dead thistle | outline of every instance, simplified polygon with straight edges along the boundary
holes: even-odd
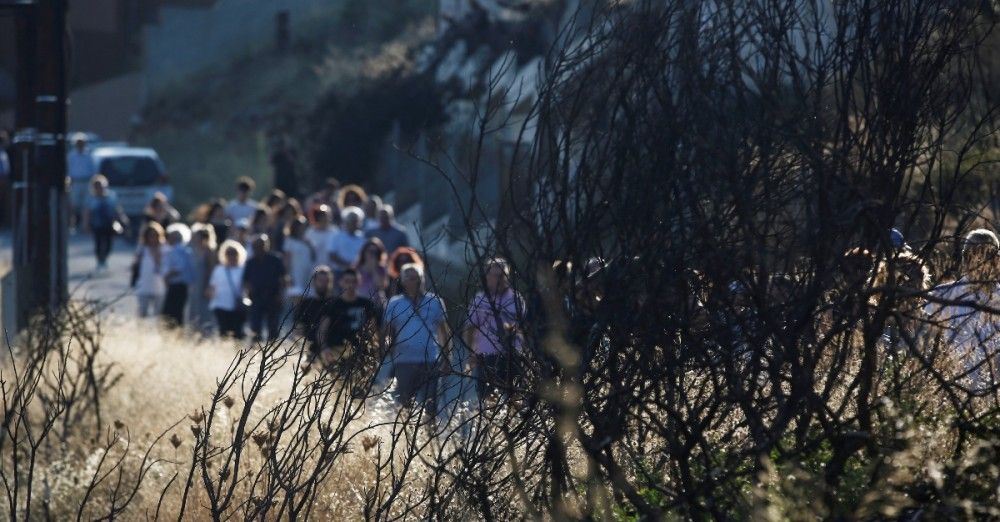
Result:
[[[363,449],[367,452],[376,446],[381,443],[381,439],[377,436],[368,435],[363,437],[361,442]]]

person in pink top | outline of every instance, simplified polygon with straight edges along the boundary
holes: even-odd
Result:
[[[369,299],[381,307],[386,301],[386,290],[388,282],[387,255],[385,248],[379,238],[368,238],[363,245],[354,266],[360,278],[358,290],[359,295]]]
[[[484,399],[494,392],[509,389],[515,376],[516,359],[511,356],[521,348],[521,325],[525,310],[523,298],[510,287],[510,270],[508,262],[501,258],[494,258],[487,262],[484,273],[485,279],[485,289],[477,293],[469,304],[468,320],[464,330],[464,341],[471,351],[469,359],[470,369],[474,371],[480,400]]]

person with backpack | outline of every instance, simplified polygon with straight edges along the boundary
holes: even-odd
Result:
[[[95,254],[97,263],[96,268],[98,272],[107,270],[107,259],[112,249],[114,235],[121,232],[123,224],[127,223],[127,218],[119,204],[115,194],[108,189],[108,181],[105,176],[98,174],[91,178],[91,193],[84,205],[82,219],[82,229],[93,234]]]

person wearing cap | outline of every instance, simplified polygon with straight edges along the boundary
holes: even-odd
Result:
[[[161,312],[165,324],[169,327],[175,327],[182,326],[184,322],[184,313],[188,298],[189,286],[194,283],[195,273],[193,254],[188,245],[191,237],[191,232],[187,225],[180,223],[175,223],[166,228],[167,241],[170,247],[165,254],[163,268],[166,291]]]
[[[342,229],[331,238],[329,249],[329,259],[331,267],[338,276],[345,270],[352,267],[360,252],[365,242],[365,237],[361,230],[364,215],[361,209],[357,207],[351,206],[345,208],[342,212]]]
[[[70,184],[70,217],[75,225],[81,217],[80,214],[82,210],[90,189],[90,180],[98,173],[89,149],[87,136],[83,133],[75,133],[72,137],[73,146],[67,155],[67,172]]]
[[[992,230],[976,229],[966,235],[963,242],[961,258],[961,277],[956,281],[938,286],[930,292],[929,301],[924,310],[931,324],[944,330],[945,336],[959,361],[965,365],[972,387],[989,387],[997,382],[993,362],[1000,351],[1000,319],[988,309],[1000,309],[1000,287],[998,283],[996,266],[1000,252],[1000,241]]]

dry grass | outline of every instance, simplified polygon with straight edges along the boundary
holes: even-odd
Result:
[[[529,516],[533,500],[521,494],[538,485],[540,456],[551,435],[541,425],[514,443],[507,429],[525,415],[512,404],[498,410],[492,418],[477,418],[462,409],[432,436],[422,424],[402,415],[385,393],[356,402],[318,372],[301,375],[297,348],[275,351],[269,367],[264,351],[241,352],[232,342],[213,340],[193,344],[189,338],[161,331],[152,323],[112,317],[104,321],[97,367],[111,366],[120,379],[101,397],[102,429],[89,416],[39,446],[31,518],[96,518],[124,505],[118,517],[128,519],[181,518],[185,520],[213,520],[209,491],[225,481],[233,462],[240,462],[231,503],[219,515],[236,519],[259,518],[253,511],[266,502],[281,503],[287,492],[272,485],[291,471],[324,469],[307,514],[314,519],[419,518],[434,516],[469,519],[482,517],[474,498],[477,481],[499,488],[492,494],[496,519]],[[873,440],[884,449],[871,461],[852,459],[836,495],[857,496],[851,511],[858,518],[897,516],[921,505],[907,493],[931,484],[950,507],[958,504],[967,492],[950,489],[963,470],[995,477],[995,469],[978,469],[997,449],[989,445],[956,445],[953,406],[942,401],[942,391],[913,359],[885,360],[880,367],[878,412]],[[733,408],[726,415],[691,419],[712,424],[704,433],[712,455],[692,454],[691,459],[717,463],[708,476],[725,476],[759,520],[821,519],[838,511],[824,492],[823,469],[829,458],[822,447],[786,458],[765,458],[758,473],[748,474],[746,457],[754,444],[741,413]],[[565,417],[557,420],[567,452],[569,472],[580,490],[559,500],[559,513],[572,519],[594,512],[608,518],[627,518],[609,483],[589,457],[580,434],[590,430],[578,409],[584,398],[569,388],[560,390]],[[628,464],[621,479],[643,485],[652,471],[670,489],[675,480],[670,467],[647,467],[669,441],[658,435],[632,439],[630,434],[613,451]],[[684,374],[685,400],[696,403],[724,395],[701,369]],[[852,361],[839,376],[828,406],[849,418],[856,395],[845,390],[858,371]],[[651,401],[632,427],[655,422],[660,406]],[[949,378],[957,378],[955,363],[946,357],[934,364]],[[248,394],[263,363],[269,376],[257,395]],[[325,455],[310,443],[332,439],[333,451]],[[36,423],[49,406],[37,400],[32,406]],[[5,472],[10,470],[13,453],[0,445]],[[503,481],[512,474],[525,481],[522,491]],[[311,441],[300,459],[289,458],[303,441]],[[590,505],[579,492],[586,490],[600,505]],[[57,357],[46,366],[49,372],[60,369]],[[987,513],[988,506],[978,506],[965,514]],[[974,411],[990,412],[986,404],[968,406]],[[131,484],[139,484],[126,507]],[[246,424],[239,420],[250,402]],[[273,508],[263,519],[280,517]],[[238,446],[243,453],[227,461]],[[8,359],[3,376],[11,375]],[[929,513],[957,513],[946,509]]]
[[[205,412],[210,410],[220,379],[232,373],[239,350],[232,341],[212,340],[195,343],[185,336],[163,331],[151,322],[111,317],[105,324],[98,365],[112,365],[121,378],[102,399],[101,411],[107,425],[99,431],[91,420],[72,427],[63,445],[41,453],[32,514],[60,519],[76,516],[78,508],[85,503],[84,516],[106,513],[113,500],[108,496],[118,480],[126,484],[137,482],[145,457],[148,469],[134,499],[122,515],[129,519],[159,516],[174,518],[180,514],[184,479],[192,465],[192,450],[197,442],[195,431],[206,430]],[[391,457],[387,443],[405,434],[416,444],[427,444],[428,437],[399,423],[387,393],[366,400],[364,412],[349,421],[344,438],[346,451],[336,456],[337,462],[321,485],[311,515],[318,519],[361,518],[367,497],[376,487],[376,466],[401,461],[402,456]],[[276,410],[289,401],[299,361],[297,346],[282,354],[285,361],[275,370],[252,403],[248,425],[254,428],[244,440],[246,451],[241,460],[247,482],[237,485],[236,502],[245,502],[258,492],[248,484],[254,476],[267,478],[265,454],[258,438],[266,432]],[[245,406],[239,385],[230,390],[232,400],[220,400],[212,424],[210,449],[236,446],[233,431]],[[211,520],[205,489],[197,475],[183,514],[185,520]],[[404,487],[403,496],[420,489],[421,463],[413,462],[414,473]],[[317,382],[321,372],[312,372],[296,385],[301,392]],[[324,418],[335,424],[339,415],[332,403],[325,406]],[[100,477],[112,471],[87,499],[87,489],[95,477]],[[242,367],[251,369],[261,361],[259,355],[243,361]],[[240,518],[245,517],[246,507],[238,505],[227,512]],[[121,459],[121,476],[112,464]],[[304,418],[292,418],[290,424],[306,422]],[[316,465],[312,456],[306,459],[307,465]],[[222,461],[221,454],[208,460]],[[291,445],[287,436],[280,444]]]

